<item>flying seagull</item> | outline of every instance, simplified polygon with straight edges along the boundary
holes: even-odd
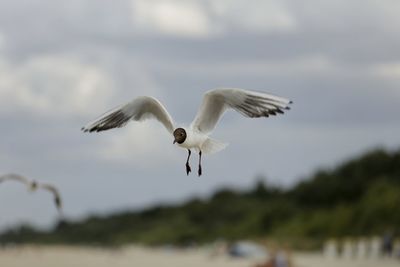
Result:
[[[5,174],[7,175],[0,176],[0,183],[1,183],[7,180],[12,180],[20,182],[26,185],[30,191],[35,191],[38,189],[43,189],[48,191],[53,194],[54,200],[55,205],[58,211],[61,212],[62,208],[61,196],[57,188],[52,185],[48,184],[43,184],[39,183],[34,180],[30,180],[27,178],[23,176],[16,174]]]
[[[57,188],[52,185],[48,184],[39,184],[39,188],[41,188],[48,191],[53,194],[54,203],[58,211],[61,212],[62,210],[62,203],[60,194]]]
[[[227,144],[209,137],[211,133],[226,110],[231,109],[235,110],[244,116],[251,118],[268,117],[271,115],[283,114],[285,110],[290,110],[289,104],[293,102],[284,98],[261,92],[230,88],[213,89],[205,93],[202,103],[195,118],[189,127],[180,127],[176,128],[174,121],[165,108],[158,100],[152,97],[144,96],[139,97],[104,114],[94,121],[88,124],[81,129],[85,132],[98,132],[115,128],[120,128],[126,125],[130,120],[141,121],[150,118],[156,119],[163,124],[170,134],[174,136],[173,143],[189,151],[186,163],[186,172],[188,176],[191,171],[189,162],[192,148],[199,152],[198,176],[202,176],[202,168],[201,163],[202,153],[215,153],[225,148]]]
[[[37,182],[33,181],[30,180],[23,176],[15,174],[8,174],[0,176],[0,183],[1,183],[7,180],[12,180],[20,182],[26,185],[27,186],[29,191],[34,191],[36,190],[38,186]]]

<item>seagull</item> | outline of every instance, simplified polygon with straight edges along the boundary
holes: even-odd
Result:
[[[7,174],[5,175],[0,176],[0,183],[1,183],[7,180],[14,180],[20,182],[24,184],[28,187],[28,190],[32,192],[37,190],[39,189],[43,189],[48,191],[53,194],[54,198],[54,202],[57,209],[61,214],[62,208],[62,203],[60,194],[57,188],[52,185],[48,184],[41,184],[37,182],[34,180],[30,180],[27,178],[23,176],[16,174]]]
[[[39,184],[39,188],[41,188],[48,191],[53,194],[54,203],[57,209],[61,214],[62,211],[62,203],[60,194],[57,188],[52,185],[48,184]]]
[[[36,181],[32,181],[23,176],[15,174],[5,174],[7,175],[0,176],[0,183],[1,183],[7,180],[12,180],[20,182],[26,185],[27,186],[29,191],[34,191],[37,189],[38,185]]]
[[[150,118],[155,119],[162,123],[170,134],[174,137],[173,143],[182,148],[186,149],[188,153],[185,167],[187,176],[192,171],[189,162],[191,155],[193,149],[199,153],[198,176],[202,176],[202,167],[201,162],[203,153],[215,153],[224,149],[228,144],[211,138],[210,136],[220,119],[227,110],[232,109],[249,118],[268,117],[272,115],[283,114],[285,110],[290,110],[289,106],[293,101],[267,93],[233,88],[221,88],[208,91],[204,95],[203,100],[197,114],[189,127],[176,127],[172,118],[160,101],[155,98],[147,96],[140,96],[125,104],[119,106],[107,112],[94,121],[89,123],[80,130],[86,132],[99,132],[115,128],[120,128],[126,125],[130,121],[142,121]]]

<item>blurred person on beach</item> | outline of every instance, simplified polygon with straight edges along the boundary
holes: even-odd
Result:
[[[223,256],[228,254],[229,246],[230,245],[226,242],[222,240],[216,240],[212,246],[210,254],[210,258],[215,258]]]
[[[400,261],[400,238],[397,238],[394,242],[393,254],[395,258],[399,259]]]
[[[388,232],[383,236],[382,243],[382,253],[386,258],[386,256],[391,257],[393,254],[393,247],[394,237],[392,233],[393,232]]]
[[[255,267],[293,267],[290,253],[288,249],[272,249],[271,252],[269,259],[264,263],[256,265]]]

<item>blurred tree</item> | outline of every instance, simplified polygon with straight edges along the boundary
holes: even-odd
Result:
[[[186,244],[209,242],[218,239],[232,240],[267,237],[304,244],[317,244],[330,237],[360,236],[381,234],[389,229],[399,231],[400,221],[400,213],[396,211],[400,205],[400,151],[390,153],[383,150],[376,150],[341,165],[334,169],[317,171],[313,176],[290,189],[284,190],[278,187],[267,185],[265,177],[260,177],[254,188],[244,192],[227,189],[220,190],[207,200],[194,199],[184,204],[176,206],[160,206],[134,212],[125,212],[103,217],[93,216],[80,222],[61,221],[51,232],[38,232],[27,225],[7,231],[0,235],[0,243],[20,243],[29,242],[110,245],[119,245],[136,242],[152,245],[169,244],[188,245]]]

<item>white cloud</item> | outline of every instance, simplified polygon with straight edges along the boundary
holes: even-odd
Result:
[[[343,71],[344,66],[339,66],[339,64],[330,58],[322,55],[314,54],[306,55],[300,57],[283,60],[232,60],[228,62],[216,62],[211,64],[200,62],[181,62],[173,64],[169,63],[167,64],[159,63],[158,66],[163,72],[180,73],[184,72],[195,73],[198,75],[203,75],[209,77],[214,77],[244,75],[262,75],[269,74],[280,75],[303,74],[312,74],[335,73]]]
[[[155,31],[162,34],[166,34],[182,36],[197,37],[201,37],[209,35],[211,32],[211,25],[208,17],[201,5],[196,1],[187,0],[183,1],[171,0],[134,0],[132,3],[132,18],[134,27],[142,31]]]
[[[245,0],[211,0],[210,3],[215,14],[220,21],[227,26],[231,26],[250,31],[259,32],[288,31],[292,30],[296,28],[296,23],[295,19],[289,11],[284,1],[280,0],[279,1],[275,0],[270,1],[260,0],[247,1]]]
[[[172,138],[160,123],[153,121],[140,122],[142,123],[132,122],[116,133],[106,135],[98,142],[97,147],[98,149],[96,154],[100,160],[104,160],[112,162],[119,162],[119,164],[124,164],[135,165],[142,168],[159,167],[164,164],[167,164],[175,161],[173,160],[179,157],[175,156],[178,152],[172,142]]]
[[[376,22],[380,21],[379,22],[385,31],[390,30],[394,31],[394,32],[398,33],[400,25],[400,19],[399,15],[400,5],[400,1],[394,0],[385,0],[381,1],[369,0],[370,10],[370,17],[375,17],[373,16],[375,13]]]
[[[196,0],[132,0],[132,18],[135,29],[145,33],[150,33],[154,32],[163,34],[190,37],[206,37],[225,33],[235,29],[253,32],[262,32],[289,31],[296,28],[296,22],[283,1],[272,1],[254,0],[250,2],[243,0],[213,0],[208,2]]]
[[[386,89],[387,95],[387,101],[390,102],[397,99],[400,99],[400,62],[393,62],[389,63],[384,63],[378,64],[372,67],[371,70],[372,75],[375,75],[392,85],[388,88]]]
[[[82,115],[93,112],[94,108],[90,108],[95,100],[96,106],[100,106],[104,108],[108,99],[112,94],[113,83],[110,77],[102,70],[96,66],[84,63],[72,57],[47,55],[45,56],[38,56],[19,64],[11,64],[5,59],[0,59],[0,100],[2,112],[7,111],[14,112],[19,109],[35,112],[51,116],[65,114],[75,114]]]
[[[386,63],[378,64],[372,68],[372,71],[373,73],[386,78],[395,78],[400,79],[400,62],[396,62],[392,63]]]
[[[319,0],[313,1],[305,1],[289,0],[288,2],[298,22],[299,26],[305,30],[318,29],[324,32],[345,33],[343,32],[352,33],[361,32],[372,37],[374,32],[376,31],[397,33],[400,25],[400,18],[397,11],[400,10],[400,1],[394,0],[384,0],[380,1],[372,0],[356,0],[350,1],[346,0],[324,1]]]

